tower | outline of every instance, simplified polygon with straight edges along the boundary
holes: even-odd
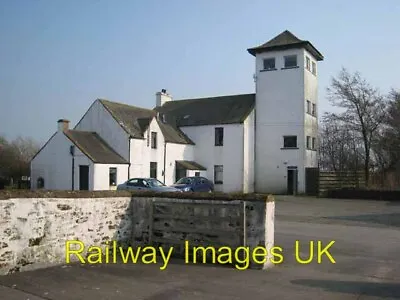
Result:
[[[255,192],[287,193],[291,194],[305,192],[305,169],[318,166],[317,144],[318,130],[318,82],[317,78],[318,72],[317,63],[325,58],[309,41],[302,40],[286,30],[271,40],[259,46],[248,49],[249,53],[255,57],[256,110],[255,133]]]

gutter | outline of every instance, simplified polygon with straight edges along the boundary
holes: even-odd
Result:
[[[166,166],[166,150],[167,142],[164,141],[164,162],[163,177],[163,181],[165,185],[165,178],[166,174],[165,176]]]
[[[70,146],[70,153],[72,156],[72,191],[74,191],[74,173],[75,161],[74,156],[75,150],[75,146],[71,145],[73,146]]]
[[[129,162],[128,169],[128,176],[127,180],[131,179],[130,178],[130,173],[131,161],[130,157],[131,159],[130,153],[131,155],[130,151],[131,153],[130,149],[131,151],[131,138],[128,138],[128,164]]]

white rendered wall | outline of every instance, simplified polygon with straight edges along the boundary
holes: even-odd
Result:
[[[115,187],[110,187],[109,182],[109,169],[112,168],[117,168],[117,185],[120,184],[124,183],[128,178],[128,169],[129,165],[127,164],[94,164],[94,190],[108,190],[115,189]]]
[[[150,162],[157,162],[157,179],[164,183],[164,177],[163,173],[164,167],[164,152],[165,154],[165,185],[172,185],[175,181],[175,160],[194,160],[194,145],[167,143],[165,147],[165,141],[160,128],[155,118],[150,123],[149,127],[144,134],[145,138],[144,140],[136,139],[131,139],[131,157],[130,178],[137,177],[150,177]],[[151,148],[151,132],[157,132],[157,148],[155,149]]]
[[[287,166],[297,166],[298,170],[298,192],[304,191],[304,148],[305,143],[304,122],[304,67],[304,51],[299,49],[281,51],[258,54],[256,58],[256,158],[255,164],[256,184],[256,192],[286,193],[287,189]],[[297,141],[298,149],[283,150],[283,135],[297,135]],[[287,69],[280,69],[284,67],[284,56],[297,54],[297,60],[299,68]],[[263,58],[276,57],[276,71],[261,71],[263,68]]]
[[[215,190],[225,192],[234,192],[243,191],[244,155],[244,147],[243,143],[244,137],[244,133],[243,124],[233,124],[231,125],[219,125],[193,126],[181,127],[181,129],[189,138],[193,140],[196,145],[194,151],[194,160],[198,163],[207,168],[207,174],[205,177],[214,182],[214,165],[223,165],[223,184],[215,184]],[[224,127],[224,146],[215,146],[215,140],[214,136],[216,127]]]
[[[157,179],[163,182],[162,170],[163,172],[164,152],[164,139],[160,128],[157,123],[155,117],[150,123],[149,127],[144,134],[145,139],[131,139],[130,154],[131,164],[129,176],[130,178],[139,177],[150,177],[150,162],[157,162]],[[157,148],[155,149],[151,148],[151,132],[157,132]]]
[[[196,176],[196,172],[200,172],[200,175],[198,176],[203,177],[207,177],[207,171],[203,171],[202,169],[202,171],[194,170],[188,170],[187,175],[189,177],[191,177]]]
[[[170,185],[175,183],[176,165],[176,160],[187,160],[191,161],[195,160],[194,157],[194,152],[195,146],[191,145],[183,144],[179,144],[167,143],[166,168],[166,173],[165,184]],[[194,176],[196,171],[187,170],[187,176]],[[203,176],[206,172],[202,172]]]
[[[87,131],[92,131],[96,132],[120,155],[127,160],[129,160],[129,136],[126,132],[117,122],[101,103],[98,99],[92,105],[87,112],[75,127],[74,129],[78,130]]]
[[[44,180],[44,189],[53,190],[72,190],[72,157],[70,153],[70,146],[74,144],[67,138],[63,132],[57,132],[31,162],[31,175],[32,189],[37,189],[37,179],[41,176]],[[75,190],[79,189],[79,165],[89,165],[89,189],[93,189],[93,164],[79,149],[75,148],[74,179]]]
[[[317,75],[312,74],[312,72],[306,69],[306,67],[304,64],[304,77],[305,109],[305,139],[307,135],[308,136],[316,138],[316,148],[318,145],[318,106],[319,108],[318,99],[318,67],[316,59],[309,53],[305,49],[304,55],[310,57],[311,62],[315,62],[317,66]],[[318,167],[318,154],[316,150],[309,150],[305,149],[305,167]],[[307,104],[306,100],[308,100],[312,103],[316,104],[316,116],[313,116],[307,113]]]
[[[243,193],[250,193],[254,192],[254,156],[255,146],[254,142],[255,128],[255,114],[254,109],[249,115],[244,122],[244,137],[243,141],[244,147],[244,162],[243,185]]]

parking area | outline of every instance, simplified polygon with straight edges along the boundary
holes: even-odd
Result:
[[[185,264],[179,260],[175,260],[162,272],[157,265],[127,264],[89,265],[77,265],[59,266],[18,273],[0,277],[0,299],[11,300],[27,299],[31,300],[102,299],[144,299],[148,300],[165,299],[270,299],[278,298],[293,299],[400,299],[400,203],[376,201],[319,199],[315,198],[280,196],[276,201],[275,245],[282,247],[284,260],[282,264],[276,265],[268,271],[252,270],[239,271],[234,269],[209,265],[199,265]],[[300,264],[295,255],[295,241],[298,241],[300,258],[304,260],[309,256],[308,246],[310,241],[321,241],[323,246],[334,240],[329,250],[336,263],[332,263],[323,255],[321,264],[317,262],[317,252],[310,264]]]

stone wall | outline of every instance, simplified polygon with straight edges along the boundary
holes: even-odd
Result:
[[[263,201],[237,200],[226,201],[220,200],[166,199],[148,198],[142,201],[133,201],[132,216],[134,223],[132,241],[133,247],[151,245],[166,248],[174,247],[174,256],[181,257],[185,255],[185,241],[189,241],[190,245],[217,248],[226,246],[235,249],[242,246],[246,246],[252,249],[259,246],[269,249],[273,247],[274,241],[274,213],[275,209],[273,196]],[[263,267],[263,265],[252,264],[252,267]]]
[[[110,240],[117,240],[126,243],[130,241],[132,228],[129,210],[131,201],[130,197],[120,198],[90,198],[86,199],[72,198],[25,198],[0,200],[0,274],[4,274],[23,270],[27,265],[45,263],[43,264],[65,263],[65,241],[70,240],[80,240],[89,245],[99,245]]]
[[[209,245],[215,242],[215,247],[223,244],[234,247],[243,245],[254,247],[259,245],[273,247],[273,229],[274,204],[273,198],[255,201],[245,200],[204,200],[146,197],[125,197],[71,198],[13,198],[0,200],[0,275],[24,270],[35,266],[65,263],[66,240],[78,240],[89,246],[103,246],[112,241],[117,241],[119,245],[133,247],[155,245],[167,246],[169,244],[157,242],[155,236],[173,239],[183,244],[185,239],[192,240],[201,236]],[[159,222],[163,211],[157,210],[157,205],[160,201],[169,203],[170,209],[164,210],[164,220]],[[176,234],[169,230],[177,226],[186,229]],[[225,230],[231,230],[234,235],[214,234]],[[200,223],[198,219],[202,215],[207,218],[213,218],[212,222],[205,219]],[[234,210],[228,209],[229,204]],[[191,230],[191,235],[186,232]]]

